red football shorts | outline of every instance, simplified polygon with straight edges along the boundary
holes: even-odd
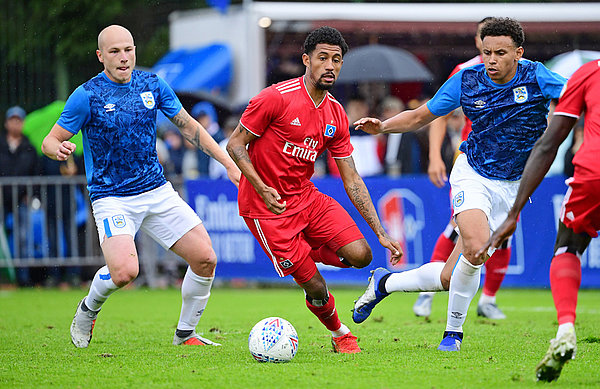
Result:
[[[286,276],[291,274],[298,283],[304,283],[310,280],[315,274],[317,270],[316,265],[309,255],[311,250],[326,245],[334,251],[354,241],[364,238],[353,220],[337,201],[327,195],[317,192],[314,201],[303,210],[292,215],[266,219],[255,219],[244,217],[245,222],[271,261],[280,277]]]
[[[586,233],[593,238],[598,236],[597,232],[600,228],[600,180],[585,180],[575,177],[568,179],[566,182],[569,187],[563,201],[560,220],[569,228],[570,228],[576,233]]]

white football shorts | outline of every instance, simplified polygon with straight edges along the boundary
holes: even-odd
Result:
[[[493,180],[483,177],[472,168],[468,162],[465,154],[460,154],[457,159],[451,171],[450,180],[452,197],[453,217],[461,212],[472,209],[480,209],[486,214],[491,231],[495,231],[505,219],[515,200],[520,181]]]
[[[101,245],[105,238],[117,235],[131,235],[133,238],[140,228],[167,250],[184,235],[193,228],[203,222],[193,210],[179,195],[173,188],[170,182],[162,186],[138,195],[118,197],[114,196],[104,197],[93,202],[92,207]]]

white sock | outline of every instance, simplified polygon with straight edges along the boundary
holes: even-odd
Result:
[[[210,294],[210,292],[214,277],[204,277],[196,275],[189,266],[184,277],[181,289],[182,295],[182,306],[177,329],[182,330],[195,330],[196,327],[207,304]]]
[[[418,268],[403,272],[393,273],[388,277],[385,283],[385,288],[388,293],[399,291],[408,292],[418,292],[439,291],[443,290],[440,278],[441,273],[445,263],[441,262],[431,262],[421,266]]]
[[[331,331],[333,337],[339,337],[345,335],[350,332],[350,330],[346,325],[342,323],[340,328],[339,329],[335,331]]]
[[[433,297],[435,294],[435,292],[421,292],[420,291],[419,296],[428,296]]]
[[[560,325],[559,325],[556,337],[556,339],[560,338],[560,336],[564,335],[564,334],[572,331],[574,334],[575,330],[574,327],[574,323],[565,323]]]
[[[480,281],[481,265],[476,266],[470,263],[461,253],[452,274],[450,282],[446,331],[462,332],[462,325],[464,324],[469,306],[478,289]]]
[[[92,311],[98,311],[112,293],[119,289],[112,280],[107,266],[105,265],[97,271],[90,286],[90,289],[85,301],[85,305]]]
[[[478,302],[478,305],[491,304],[495,304],[496,302],[496,296],[489,296],[482,292],[482,293]]]

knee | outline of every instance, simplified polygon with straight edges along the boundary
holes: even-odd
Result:
[[[367,266],[371,263],[372,259],[372,251],[369,245],[365,243],[359,246],[347,257],[345,257],[354,267],[359,268],[363,268]]]
[[[138,276],[139,270],[138,266],[132,266],[127,266],[116,270],[111,272],[111,277],[113,282],[117,287],[122,288],[130,283]]]
[[[463,248],[462,252],[463,256],[467,259],[467,261],[476,266],[484,263],[489,257],[486,252],[482,257],[477,257],[476,254],[482,246],[483,247],[488,241],[473,241],[471,242],[463,242]]]
[[[206,276],[210,273],[212,274],[216,268],[217,260],[216,254],[212,248],[213,247],[206,247],[206,248],[195,253],[189,258],[185,258],[194,272],[199,275]]]

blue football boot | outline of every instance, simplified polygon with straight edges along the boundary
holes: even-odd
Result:
[[[445,331],[443,337],[443,339],[437,349],[441,351],[460,351],[462,341],[463,337],[463,333],[459,332]]]
[[[373,271],[371,271],[372,274],[369,279],[369,283],[364,293],[355,303],[353,311],[353,321],[356,323],[361,323],[368,318],[376,304],[389,295],[389,293],[384,293],[380,292],[378,287],[381,279],[386,275],[392,273],[388,270],[380,267]]]

